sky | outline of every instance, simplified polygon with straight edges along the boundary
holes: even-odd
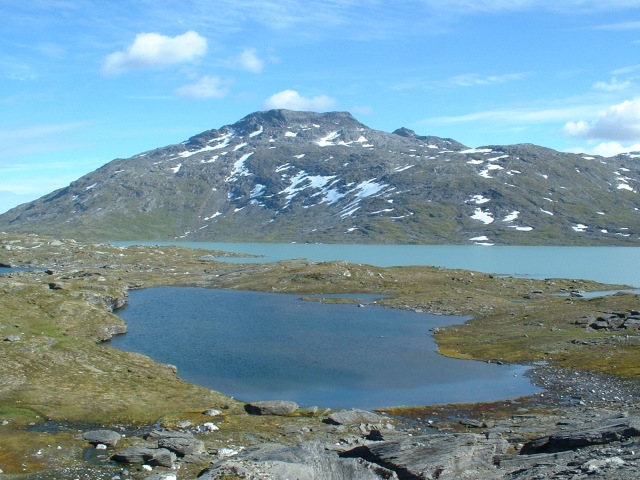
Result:
[[[198,133],[234,123],[252,112],[277,108],[316,111],[348,111],[368,127],[389,132],[404,126],[420,134],[452,138],[470,147],[532,143],[559,150],[610,156],[640,149],[640,0],[309,0],[109,0],[0,0],[0,213],[51,192],[117,158],[127,158],[147,150],[181,142]]]

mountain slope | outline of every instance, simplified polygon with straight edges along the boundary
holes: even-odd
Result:
[[[323,114],[276,110],[253,113],[234,124],[198,134],[182,144],[172,145],[111,162],[55,192],[0,215],[0,230],[61,235],[90,240],[148,240],[427,243],[559,244],[638,244],[640,234],[640,168],[634,154],[608,158],[562,153],[533,145],[493,146],[471,149],[451,139],[419,136],[405,128],[389,133],[369,129],[347,113],[335,112]]]

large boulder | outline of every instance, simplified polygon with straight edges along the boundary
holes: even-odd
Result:
[[[286,415],[291,414],[300,408],[297,403],[290,401],[274,400],[272,401],[260,401],[248,403],[245,405],[245,409],[249,414],[260,415]]]
[[[357,409],[353,409],[351,410],[343,410],[330,414],[328,418],[328,423],[331,423],[339,425],[352,425],[364,423],[365,424],[379,424],[387,421],[386,418],[373,412]]]
[[[195,455],[206,453],[205,444],[200,440],[193,438],[168,437],[170,438],[162,438],[158,440],[158,447],[167,449],[175,453],[180,456]]]
[[[121,438],[121,435],[117,432],[110,430],[95,430],[83,433],[82,438],[92,444],[95,445],[101,444],[109,446],[115,446]]]

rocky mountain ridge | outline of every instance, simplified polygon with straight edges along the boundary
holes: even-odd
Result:
[[[627,154],[608,158],[559,152],[530,144],[468,148],[452,139],[418,135],[405,127],[390,133],[370,129],[345,112],[319,113],[273,110],[253,113],[235,123],[195,135],[183,143],[155,149],[127,159],[117,159],[50,194],[0,215],[0,229],[9,232],[52,234],[91,240],[274,241],[281,242],[555,245],[637,245],[640,240],[639,155]]]

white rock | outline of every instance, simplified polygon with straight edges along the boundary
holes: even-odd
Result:
[[[204,423],[204,427],[208,430],[207,431],[211,432],[219,430],[219,428],[215,423],[211,422],[208,422]]]

